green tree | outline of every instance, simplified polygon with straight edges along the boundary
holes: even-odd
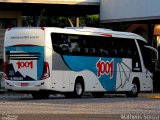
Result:
[[[80,26],[93,27],[105,28],[119,31],[124,31],[129,27],[130,23],[126,22],[108,23],[104,24],[100,23],[99,16],[98,14],[94,15],[88,15],[79,17],[80,22]],[[68,21],[68,17],[72,22],[75,27],[75,17],[71,16],[65,16],[67,17],[61,16],[43,16],[41,17],[40,26],[47,27],[63,27],[61,28],[67,27],[71,27],[70,22]],[[38,17],[28,16],[24,16],[23,19],[23,26],[35,26],[37,25]]]
[[[99,15],[88,15],[84,17],[84,19],[86,26],[91,27],[99,27]]]
[[[68,17],[72,22],[75,27],[75,17],[69,16],[66,17],[62,16],[52,16],[50,17],[46,16],[42,16],[40,23],[40,26],[49,27],[49,26],[52,27],[66,27],[71,26],[68,20]],[[80,17],[79,16],[80,20],[80,26],[96,27],[99,26],[99,15],[89,15]],[[23,19],[23,24],[21,25],[26,26],[36,26],[36,22],[38,21],[38,17],[28,16],[24,16]]]

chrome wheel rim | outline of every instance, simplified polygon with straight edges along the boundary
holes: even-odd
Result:
[[[79,83],[77,83],[76,86],[76,91],[77,95],[81,95],[81,94],[83,90],[82,89],[82,85]]]
[[[136,94],[138,91],[137,85],[133,84],[132,83],[132,88],[131,92],[134,94]]]

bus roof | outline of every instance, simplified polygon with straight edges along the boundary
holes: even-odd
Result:
[[[53,33],[51,32],[60,33],[73,34],[86,35],[101,36],[108,37],[112,37],[127,38],[135,39],[145,41],[143,42],[147,42],[144,38],[139,35],[138,35],[134,33],[126,32],[114,31],[110,29],[99,28],[89,27],[68,27],[64,28],[52,27],[17,27],[13,28],[9,28],[8,31],[14,29],[12,30],[17,29],[41,29],[47,31],[45,32]]]
[[[139,40],[143,40],[141,41],[147,42],[144,38],[139,35],[135,34],[136,33],[126,32],[114,31],[110,29],[101,28],[87,27],[68,27],[65,29],[72,29],[77,31],[86,32],[100,33],[100,35],[108,36],[109,38],[109,36],[116,37],[129,38],[133,38]]]

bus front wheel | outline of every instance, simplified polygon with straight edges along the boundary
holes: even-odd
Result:
[[[138,84],[134,83],[132,83],[132,87],[131,91],[126,92],[126,96],[129,97],[137,97],[139,93],[139,89]]]

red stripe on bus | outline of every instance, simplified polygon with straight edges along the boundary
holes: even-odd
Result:
[[[38,45],[28,44],[17,44],[14,46],[36,46]]]
[[[111,37],[112,37],[112,34],[101,34],[102,36]]]

